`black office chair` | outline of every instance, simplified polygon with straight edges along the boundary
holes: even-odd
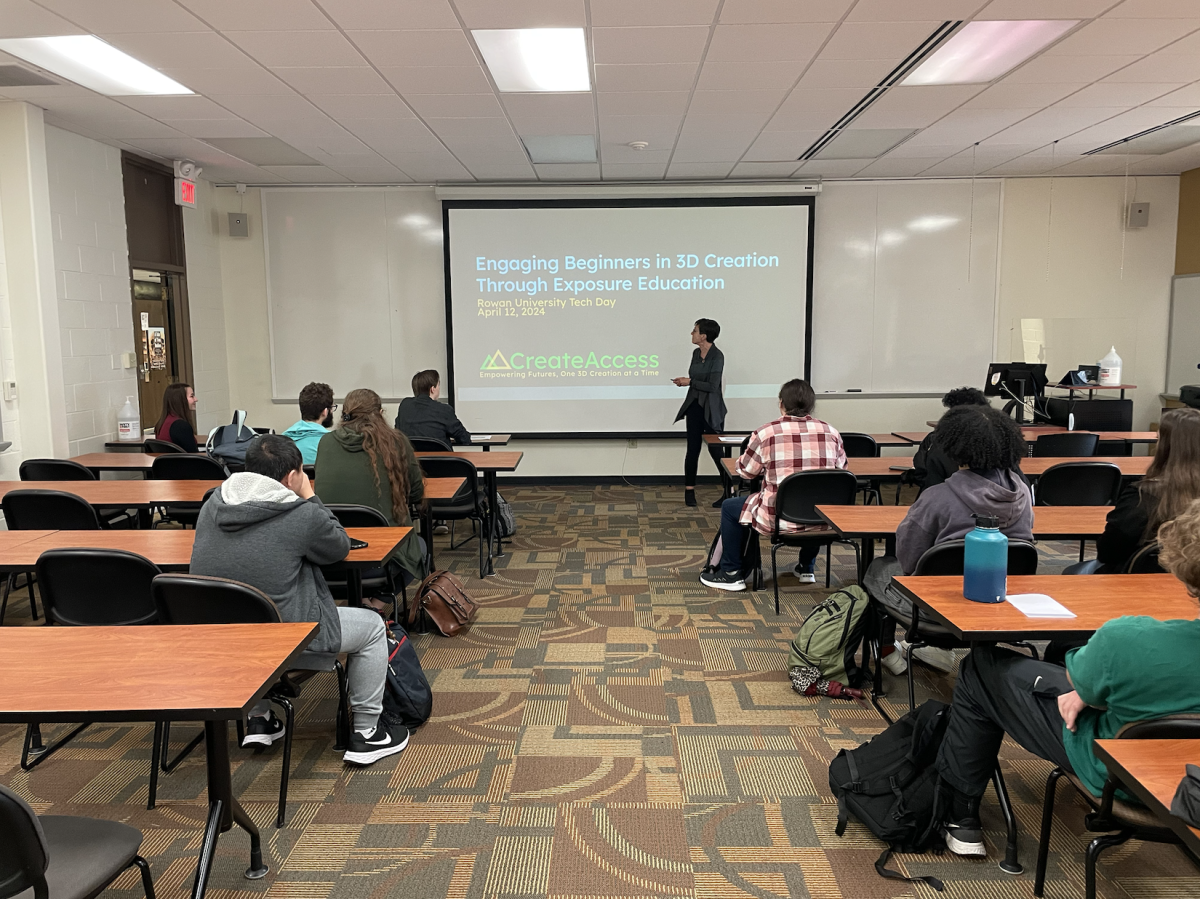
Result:
[[[1049,467],[1037,480],[1034,490],[1036,506],[1106,506],[1114,504],[1122,485],[1122,473],[1117,465],[1107,462],[1090,461],[1086,462],[1066,462]],[[1084,560],[1086,540],[1080,540],[1080,563]]]
[[[98,479],[91,470],[78,463],[68,459],[29,459],[22,462],[19,468],[19,478],[23,481],[94,481]],[[119,525],[136,526],[136,513],[132,510],[120,508],[100,508],[97,513],[102,527],[110,528]]]
[[[228,475],[227,469],[218,462],[206,456],[198,454],[186,454],[182,455],[165,455],[154,459],[150,473],[150,478],[156,480],[224,480]],[[195,526],[202,503],[172,503],[161,509],[160,524],[164,521],[173,521],[185,526]]]
[[[1160,545],[1155,541],[1147,544],[1140,548],[1128,562],[1126,570],[1127,574],[1142,574],[1165,573],[1158,560]]]
[[[122,550],[94,548],[56,548],[42,553],[37,560],[36,569],[47,624],[54,623],[65,626],[133,626],[156,623],[157,617],[150,591],[151,580],[161,572],[153,563],[140,555]],[[30,760],[32,748],[41,741],[39,725],[35,722],[28,724],[21,757],[21,768],[28,771],[44,761],[87,727],[87,723],[82,724]]]
[[[341,562],[321,568],[327,584],[336,599],[349,599],[349,578],[358,575],[362,595],[385,599],[393,606],[393,619],[398,621],[405,620],[397,615],[397,597],[402,598],[401,613],[407,615],[407,598],[403,582],[397,583],[386,566],[359,572],[352,571]],[[350,504],[330,504],[326,507],[337,517],[343,528],[372,527],[389,527],[386,516],[377,509],[369,506]]]
[[[479,542],[479,575],[481,579],[486,576],[485,544],[488,521],[487,505],[479,488],[477,469],[472,462],[464,458],[453,456],[426,456],[418,459],[426,477],[433,478],[464,477],[464,483],[451,499],[427,501],[433,518],[450,521],[472,520],[472,535],[455,545],[451,534],[451,551],[458,548],[477,537]],[[426,539],[432,540],[432,535],[426,535]],[[474,527],[478,523],[478,532]]]
[[[1095,455],[1099,439],[1097,434],[1082,432],[1067,432],[1063,433],[1042,434],[1031,444],[1031,455],[1035,457],[1086,457]]]
[[[859,486],[857,478],[850,471],[833,469],[794,472],[787,476],[779,485],[776,497],[776,513],[771,536],[771,559],[776,614],[779,615],[779,592],[777,562],[777,552],[780,546],[811,546],[815,544],[826,547],[826,587],[830,587],[831,565],[831,545],[836,542],[852,546],[855,553],[857,574],[861,578],[861,565],[858,543],[844,538],[818,515],[815,506],[820,505],[854,505]],[[780,522],[810,526],[820,526],[820,531],[780,532]]]
[[[165,574],[154,578],[152,585],[152,597],[161,623],[171,625],[275,623],[281,621],[277,607],[266,594],[249,585],[228,579],[181,574]],[[276,824],[277,828],[284,827],[294,724],[294,708],[292,700],[299,697],[301,685],[319,671],[335,671],[338,677],[339,699],[335,749],[344,749],[349,739],[349,704],[345,671],[336,654],[304,651],[292,667],[268,691],[266,698],[282,707],[285,714],[285,730],[280,789]],[[203,732],[188,745],[173,762],[168,762],[170,721],[155,727],[155,767],[151,778],[150,809],[155,801],[158,765],[168,774],[203,738]],[[240,719],[237,723],[239,746],[244,738],[244,723]]]
[[[1121,783],[1110,774],[1100,798],[1095,797],[1084,783],[1074,774],[1057,767],[1049,775],[1046,783],[1034,889],[1034,896],[1043,897],[1057,783],[1064,776],[1093,810],[1084,818],[1086,830],[1102,834],[1092,839],[1085,853],[1085,899],[1093,899],[1096,895],[1096,868],[1100,854],[1109,848],[1121,845],[1133,838],[1145,841],[1180,844],[1180,838],[1152,812],[1141,805],[1124,801],[1114,796]],[[1200,740],[1200,715],[1183,714],[1153,720],[1126,724],[1116,735],[1115,739],[1181,739]]]
[[[43,489],[22,489],[9,492],[0,502],[8,530],[99,530],[101,526],[95,510],[82,498],[70,493]],[[0,624],[2,624],[10,592],[14,589],[18,572],[8,574],[0,603]],[[25,572],[32,618],[38,620],[36,600],[33,592],[34,572]]]
[[[24,800],[9,788],[0,785],[0,839],[6,850],[0,854],[0,897],[21,896],[24,892],[38,899],[92,899],[109,886],[122,872],[135,865],[139,868],[146,899],[156,899],[149,864],[138,854],[143,838],[141,831],[120,822],[76,816],[38,816]]]
[[[444,452],[451,451],[452,447],[447,443],[437,438],[419,437],[408,437],[409,441],[413,448],[414,452]]]
[[[880,448],[876,440],[868,433],[844,432],[841,435],[844,449],[848,458],[877,458],[881,456]],[[859,478],[858,483],[858,490],[864,493],[864,504],[869,504],[873,496],[877,505],[881,503],[880,482],[867,478]]]
[[[145,440],[143,447],[144,452],[155,454],[187,454],[187,451],[178,445],[172,442],[153,438],[149,438]]]

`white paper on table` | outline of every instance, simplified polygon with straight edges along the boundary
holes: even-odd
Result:
[[[472,434],[471,436],[472,442],[477,442],[490,440],[493,435],[487,434]]]
[[[1008,595],[1006,599],[1026,616],[1032,618],[1076,618],[1075,614],[1048,595],[1039,593]]]
[[[746,438],[739,436],[727,436],[721,435],[719,439],[721,443],[728,443],[739,444]]]

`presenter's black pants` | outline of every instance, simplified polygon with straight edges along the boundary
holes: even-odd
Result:
[[[694,401],[686,408],[685,414],[687,441],[684,470],[685,476],[685,486],[694,487],[696,482],[698,462],[703,444],[703,434],[718,433],[707,424],[701,405]],[[709,451],[719,471],[722,464],[722,453],[719,447],[710,444]]]

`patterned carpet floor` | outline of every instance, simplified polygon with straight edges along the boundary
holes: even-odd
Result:
[[[317,676],[299,699],[287,826],[273,827],[282,745],[260,754],[232,748],[234,792],[263,831],[270,872],[262,881],[244,880],[249,840],[236,828],[220,841],[209,892],[212,899],[299,899],[413,897],[600,899],[604,897],[797,897],[865,899],[938,895],[929,887],[881,879],[872,867],[883,846],[855,822],[840,839],[834,832],[837,811],[827,786],[827,764],[840,748],[857,745],[882,729],[882,718],[867,704],[796,696],[786,678],[787,645],[799,621],[825,595],[822,557],[815,589],[782,574],[783,612],[774,615],[769,582],[761,593],[719,594],[696,581],[719,515],[705,504],[716,492],[701,489],[701,509],[685,508],[678,488],[605,486],[594,488],[507,488],[519,528],[494,576],[479,582],[473,543],[451,553],[438,537],[438,563],[457,572],[483,607],[473,627],[455,639],[421,635],[413,639],[435,692],[435,713],[402,755],[364,769],[349,768],[332,749],[336,689],[332,675]],[[146,811],[151,727],[96,725],[28,775],[18,767],[22,730],[0,727],[0,779],[43,812],[120,819],[141,829],[160,897],[176,899],[190,893],[206,808],[202,749],[160,781],[158,808]],[[1006,742],[1002,765],[1020,822],[1024,877],[1000,872],[1005,833],[994,794],[983,799],[990,858],[971,862],[946,855],[899,856],[894,863],[910,874],[933,874],[947,882],[944,897],[1031,897],[1042,792],[1050,766]],[[1131,842],[1106,854],[1100,868],[1100,896],[1134,899],[1200,897],[1200,876],[1175,847]],[[1054,899],[1083,895],[1084,804],[1061,786],[1045,895]],[[1052,571],[1076,559],[1077,544],[1043,544],[1043,571]],[[950,697],[954,678],[920,669],[920,696]],[[846,547],[833,550],[834,579],[853,580],[853,553]],[[886,706],[894,716],[904,712],[904,680],[888,677]],[[32,625],[23,591],[10,602],[9,626]],[[105,895],[140,897],[141,886],[129,872]],[[197,732],[194,726],[177,725],[175,744]]]

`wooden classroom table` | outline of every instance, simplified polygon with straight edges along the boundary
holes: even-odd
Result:
[[[487,574],[494,574],[493,557],[503,556],[502,546],[497,533],[498,512],[496,499],[497,495],[497,472],[510,472],[516,470],[523,456],[521,451],[490,452],[485,456],[480,453],[466,452],[416,452],[417,458],[446,456],[466,459],[474,464],[477,470],[483,473],[489,504],[489,522]],[[426,532],[429,536],[428,546],[432,547],[432,528]],[[493,552],[493,539],[497,545]]]
[[[470,446],[477,446],[482,447],[482,452],[489,452],[492,447],[500,447],[507,446],[511,439],[511,434],[498,434],[478,435],[472,434]]]
[[[204,720],[209,808],[191,897],[198,899],[205,894],[219,834],[237,824],[251,836],[251,864],[245,876],[256,880],[266,875],[258,829],[233,796],[228,749],[228,721],[242,718],[292,664],[319,630],[316,622],[182,626],[2,628],[0,636],[0,723]]]
[[[703,434],[703,442],[708,445],[716,445],[722,448],[726,457],[730,456],[732,449],[737,448],[742,440],[752,432],[727,431],[722,434]],[[908,448],[914,443],[902,435],[891,433],[874,433],[870,435],[881,448]],[[735,439],[721,439],[723,438],[737,438]]]
[[[1200,765],[1200,740],[1178,739],[1110,739],[1093,741],[1094,753],[1118,780],[1183,841],[1193,855],[1200,855],[1200,830],[1191,826],[1171,813],[1170,806],[1180,781],[1185,777],[1187,764]]]
[[[1098,457],[1026,457],[1021,460],[1021,470],[1027,477],[1036,478],[1054,465],[1069,462],[1091,461],[1108,462],[1118,465],[1124,478],[1139,478],[1144,476],[1153,457],[1147,456],[1134,456]],[[879,457],[875,458],[849,458],[846,468],[859,477],[867,477],[882,481],[896,481],[912,466],[908,462],[894,458]],[[736,459],[721,460],[730,474],[735,476]]]
[[[207,490],[222,484],[220,480],[110,480],[106,481],[0,481],[0,498],[13,490],[32,489],[51,490],[73,494],[82,498],[91,505],[99,507],[144,508],[179,503],[201,503]]]
[[[1009,594],[1040,593],[1049,595],[1075,614],[1075,618],[1029,618],[1009,603],[982,603],[965,599],[962,594],[963,578],[950,576],[921,577],[907,576],[893,578],[893,582],[914,605],[914,619],[920,614],[930,615],[944,625],[957,638],[965,642],[1011,642],[1023,640],[1084,640],[1109,620],[1126,615],[1145,615],[1159,620],[1194,619],[1200,614],[1200,606],[1180,581],[1170,574],[1068,575],[1008,576],[1006,589]]]
[[[147,453],[140,451],[90,453],[72,457],[68,460],[77,463],[96,473],[104,471],[137,472],[147,473],[151,470],[155,459],[164,454]]]
[[[1027,441],[1031,442],[1044,434],[1073,433],[1093,433],[1097,435],[1100,441],[1123,441],[1130,444],[1145,443],[1154,443],[1158,441],[1159,435],[1157,431],[1087,431],[1077,430],[1072,432],[1062,426],[1052,425],[1022,426],[1022,431]],[[913,442],[918,443],[930,432],[893,432],[895,436],[907,438],[915,438]],[[925,423],[931,427],[936,427],[937,421],[929,421]]]

